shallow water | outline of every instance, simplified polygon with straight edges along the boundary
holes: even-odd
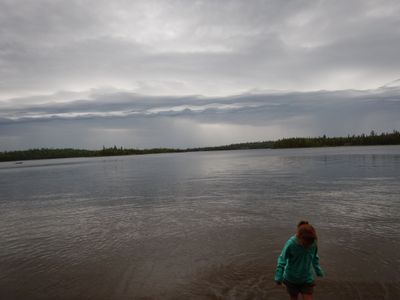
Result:
[[[384,147],[350,147],[315,149],[231,151],[137,156],[27,161],[22,164],[0,163],[0,299],[288,299],[284,289],[274,286],[273,277],[277,257],[284,243],[293,233],[296,223],[301,219],[307,219],[316,226],[319,236],[319,250],[326,277],[316,282],[315,299],[400,299],[400,150],[398,146]]]

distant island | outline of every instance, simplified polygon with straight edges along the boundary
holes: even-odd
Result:
[[[60,149],[46,148],[15,151],[10,151],[0,152],[0,162],[9,161],[16,161],[40,159],[70,158],[79,157],[91,157],[152,154],[165,153],[175,153],[205,151],[241,150],[250,149],[272,149],[295,148],[325,147],[348,146],[394,145],[400,145],[400,131],[394,130],[390,133],[384,133],[378,134],[373,131],[368,135],[363,134],[344,137],[329,137],[325,136],[319,137],[305,137],[285,138],[273,141],[250,142],[233,144],[221,146],[180,149],[170,148],[133,149],[114,146],[109,148],[105,147],[100,150],[87,150],[67,148]]]

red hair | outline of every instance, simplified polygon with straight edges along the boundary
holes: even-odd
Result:
[[[297,227],[297,232],[296,236],[307,245],[312,245],[317,239],[317,235],[315,230],[313,226],[311,225],[306,221],[300,221]]]

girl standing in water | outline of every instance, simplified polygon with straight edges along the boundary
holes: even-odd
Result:
[[[315,278],[313,268],[317,277],[323,277],[323,272],[319,263],[319,257],[317,253],[317,237],[315,229],[306,221],[302,221],[298,224],[296,235],[291,237],[286,243],[279,257],[275,274],[275,281],[278,285],[285,284],[291,300],[297,300],[300,292],[305,300],[312,300],[313,289],[315,284],[314,282]]]

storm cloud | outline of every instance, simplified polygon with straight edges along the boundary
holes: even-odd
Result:
[[[101,94],[93,90],[87,99],[56,103],[49,102],[35,105],[3,106],[0,115],[0,139],[7,142],[2,145],[3,149],[10,149],[32,147],[87,147],[95,149],[105,145],[121,145],[127,147],[189,147],[258,140],[274,139],[286,136],[331,135],[355,134],[372,131],[389,131],[400,127],[400,87],[384,87],[375,90],[355,91],[278,92],[266,94],[250,93],[225,97],[173,96],[146,96],[128,92],[117,91]]]
[[[0,151],[36,147],[70,147],[93,148],[115,144],[128,147],[191,147],[304,135],[345,135],[373,130],[386,131],[399,128],[400,98],[400,59],[400,3],[396,1],[214,1],[38,1],[0,0]]]

